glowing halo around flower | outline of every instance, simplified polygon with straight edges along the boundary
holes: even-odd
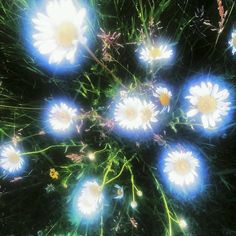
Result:
[[[129,96],[131,97],[126,97],[119,100],[115,107],[114,112],[114,119],[117,125],[124,131],[139,132],[148,131],[152,130],[153,126],[155,126],[158,121],[158,117],[159,111],[153,102],[145,99],[141,99],[137,97],[133,96]]]
[[[90,216],[94,214],[99,208],[101,206],[102,198],[101,186],[95,181],[87,181],[83,186],[80,194],[78,197],[77,201],[78,211],[82,214],[86,216]]]
[[[87,180],[81,184],[74,192],[73,196],[72,213],[73,221],[76,222],[75,218],[79,219],[80,218],[86,220],[86,222],[95,220],[98,215],[101,211],[102,209],[104,196],[103,195],[102,187],[98,183],[96,180]]]
[[[159,43],[154,44],[150,45],[143,45],[140,50],[139,55],[140,60],[141,60],[146,63],[150,64],[164,61],[170,59],[173,55],[173,51],[168,44],[159,42]]]
[[[232,49],[232,54],[234,55],[236,52],[236,30],[234,30],[231,35],[231,39],[229,41],[229,45]]]
[[[209,131],[216,130],[226,121],[228,116],[231,109],[230,107],[231,103],[230,100],[230,96],[232,97],[228,89],[221,85],[217,82],[212,80],[212,81],[204,79],[193,85],[188,89],[188,93],[185,97],[188,102],[188,107],[187,116],[192,119],[200,121],[204,129]]]
[[[11,174],[17,173],[21,171],[23,167],[25,162],[21,154],[20,150],[16,147],[10,144],[8,145],[4,145],[1,147],[0,148],[0,167],[7,172]]]
[[[152,124],[157,122],[157,116],[159,112],[156,108],[156,106],[150,101],[143,100],[141,108],[139,112],[140,112],[141,122],[141,127],[143,130],[152,129]]]
[[[48,0],[46,6],[46,12],[38,12],[32,20],[34,25],[35,32],[33,35],[34,45],[38,50],[41,54],[47,56],[49,64],[59,64],[65,60],[72,64],[75,62],[75,56],[79,46],[79,44],[85,44],[87,40],[85,36],[86,30],[85,19],[86,15],[86,11],[84,8],[78,9],[72,0]]]
[[[197,152],[192,146],[184,144],[178,144],[176,145],[172,145],[166,150],[164,152],[160,159],[160,168],[161,174],[166,185],[169,189],[177,198],[179,197],[187,200],[192,198],[196,196],[203,188],[203,184],[205,176],[205,172],[203,162],[199,156]]]
[[[161,108],[162,106],[162,111],[166,111],[168,112],[170,111],[170,107],[172,96],[172,92],[167,88],[163,86],[157,86],[154,91],[153,96],[156,97],[159,101]]]
[[[139,98],[133,97],[128,97],[119,102],[116,107],[114,117],[116,122],[118,122],[121,127],[128,130],[139,129],[141,126],[141,119],[140,112],[142,108],[142,103]]]
[[[75,131],[76,130],[76,126],[78,122],[78,117],[79,113],[77,108],[73,103],[63,99],[59,99],[61,100],[55,100],[51,101],[49,105],[45,110],[44,115],[44,119],[46,122],[46,128],[48,132],[53,134],[57,136],[61,136],[61,137],[69,135]]]
[[[175,151],[169,152],[167,157],[165,160],[165,165],[164,172],[167,174],[170,181],[171,182],[176,185],[183,186],[188,186],[194,183],[198,177],[197,170],[199,166],[199,162],[193,155],[191,151],[187,151],[179,150],[180,151]]]
[[[95,16],[92,9],[89,6],[84,0],[79,1],[73,0],[39,0],[37,1],[30,1],[28,10],[24,13],[25,15],[23,23],[22,37],[25,47],[30,54],[37,65],[54,74],[62,74],[77,70],[82,63],[85,57],[83,56],[87,53],[86,48],[90,46],[91,41],[89,40],[93,30],[92,28]]]

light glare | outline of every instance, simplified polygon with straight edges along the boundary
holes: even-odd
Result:
[[[233,30],[232,35],[231,33],[231,38],[228,43],[229,43],[229,45],[232,49],[232,54],[234,55],[236,52],[236,30]]]

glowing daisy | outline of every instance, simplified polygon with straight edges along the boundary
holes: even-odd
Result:
[[[163,108],[163,110],[166,110],[166,108],[169,113],[170,109],[170,104],[172,95],[171,90],[170,92],[167,88],[163,87],[157,87],[153,95],[155,96],[153,97],[157,97],[160,103]]]
[[[153,46],[147,47],[147,46],[142,48],[140,52],[140,59],[146,62],[151,63],[159,61],[164,59],[168,59],[173,55],[173,51],[166,45],[164,45],[160,44],[160,45]]]
[[[149,101],[142,101],[138,98],[134,97],[128,97],[119,102],[115,110],[115,121],[123,128],[129,130],[136,130],[140,129],[145,130],[150,129],[152,128],[151,124],[157,122],[157,116],[159,112],[153,103]]]
[[[17,148],[12,145],[6,145],[1,148],[0,159],[0,166],[5,170],[11,173],[19,171],[22,169],[24,162],[23,157],[22,159],[20,151]]]
[[[232,47],[232,54],[235,54],[236,52],[236,31],[233,31],[231,36],[231,40],[229,42],[230,47]]]
[[[189,100],[191,105],[190,109],[187,114],[188,117],[193,117],[200,113],[202,123],[204,128],[212,128],[216,127],[217,123],[221,121],[223,117],[225,117],[230,109],[230,102],[228,101],[229,93],[227,89],[220,90],[219,86],[218,84],[214,84],[210,82],[201,82],[200,84],[192,87],[189,90],[190,95],[185,98]]]
[[[53,105],[49,112],[49,122],[53,130],[58,132],[62,132],[66,131],[72,127],[74,125],[77,118],[77,111],[76,109],[69,106],[65,103],[62,102],[58,104]]]
[[[157,122],[157,118],[156,118],[159,112],[158,110],[157,112],[155,105],[151,102],[143,101],[142,106],[140,111],[141,119],[141,127],[145,130],[150,129],[152,128],[151,124]]]
[[[193,155],[191,151],[172,151],[174,152],[169,152],[167,156],[164,161],[165,162],[164,167],[164,171],[168,176],[169,181],[177,185],[182,187],[187,186],[194,184],[197,180],[198,179],[198,175],[199,161]]]
[[[95,181],[87,181],[83,186],[80,194],[77,199],[77,205],[79,212],[81,212],[83,215],[90,216],[97,212],[96,211],[100,209],[102,201],[103,196],[102,195],[101,186]]]
[[[142,103],[139,98],[133,97],[128,97],[119,102],[115,109],[115,120],[121,127],[129,130],[130,128],[131,130],[140,128],[142,120],[141,121],[140,111],[142,108]]]
[[[58,64],[65,60],[73,64],[75,60],[76,52],[80,44],[86,44],[86,39],[84,35],[86,31],[85,19],[86,15],[86,10],[83,8],[78,9],[72,0],[48,0],[46,7],[46,12],[44,13],[38,12],[35,18],[32,20],[34,25],[35,33],[33,36],[34,41],[34,45],[42,55],[46,55],[49,59],[49,64]]]

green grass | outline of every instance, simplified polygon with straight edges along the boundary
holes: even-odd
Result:
[[[52,75],[37,65],[36,61],[25,49],[22,40],[22,25],[24,18],[24,12],[29,8],[27,0],[17,0],[13,1],[0,1],[0,133],[1,143],[9,141],[16,136],[28,161],[27,170],[21,175],[22,179],[14,182],[2,175],[0,179],[0,234],[5,235],[151,235],[227,235],[234,235],[236,231],[234,216],[236,198],[232,195],[235,188],[235,171],[236,167],[234,147],[235,143],[235,123],[232,123],[224,136],[210,139],[202,137],[191,130],[192,125],[179,108],[179,94],[183,85],[191,75],[201,71],[223,75],[235,90],[235,60],[227,48],[227,43],[235,18],[236,10],[234,0],[226,0],[222,2],[229,13],[224,30],[220,35],[210,30],[208,26],[202,24],[200,29],[206,36],[201,38],[199,32],[195,33],[193,25],[196,19],[194,13],[198,7],[195,1],[145,0],[90,0],[88,4],[93,8],[96,19],[91,29],[93,44],[90,49],[92,53],[85,55],[84,65],[73,73],[65,76]],[[176,108],[162,133],[167,144],[176,139],[187,140],[199,148],[209,168],[209,178],[205,191],[196,199],[189,203],[179,202],[173,198],[162,184],[156,165],[157,159],[162,147],[152,140],[141,143],[135,143],[120,137],[104,128],[104,120],[108,115],[108,109],[121,89],[145,91],[152,79],[159,77],[176,87]],[[82,131],[71,140],[58,141],[47,135],[42,135],[41,116],[45,102],[58,95],[70,97],[85,109],[81,118],[84,122]],[[104,208],[104,213],[94,225],[75,224],[69,213],[72,193],[78,182],[91,175],[95,176],[100,180],[110,200]],[[176,51],[174,64],[166,68],[160,68],[154,73],[152,68],[144,68],[138,61],[135,51],[144,39],[151,40],[153,36],[164,37],[175,45]],[[102,62],[102,42],[97,36],[100,27],[107,32],[121,32],[120,42],[124,47],[118,50],[111,49],[112,62]],[[217,26],[219,18],[216,1],[205,3],[205,17]],[[125,187],[125,199],[117,203],[113,198],[115,183]],[[179,215],[184,215],[189,222],[189,229],[184,233],[178,226]],[[81,154],[85,156],[81,162],[75,164],[65,156],[72,153]],[[50,168],[55,168],[60,174],[59,180],[52,180],[49,176]],[[86,156],[90,152],[96,152],[96,162],[90,162]],[[134,212],[130,207],[130,201],[135,199],[138,203],[138,208]],[[47,193],[45,189],[49,183],[55,186],[55,192]],[[152,26],[152,19],[156,25],[160,20],[161,29]],[[137,228],[130,223],[133,217],[138,224]],[[142,198],[137,196],[137,189],[144,193]]]

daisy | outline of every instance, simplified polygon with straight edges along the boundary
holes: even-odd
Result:
[[[165,162],[164,167],[164,171],[168,176],[169,181],[177,185],[182,187],[187,186],[194,184],[197,180],[198,176],[199,161],[193,156],[192,152],[188,151],[175,151],[168,153],[168,154],[164,161]]]
[[[151,63],[165,59],[166,59],[170,58],[173,54],[173,51],[166,45],[155,45],[157,46],[144,47],[141,49],[140,54],[140,59],[146,62]]]
[[[49,114],[49,122],[53,130],[59,132],[63,131],[62,132],[66,131],[71,128],[73,124],[74,124],[77,117],[77,110],[73,108],[62,102],[58,104],[56,104],[50,109]]]
[[[129,130],[130,128],[131,130],[140,128],[142,120],[141,121],[140,111],[142,108],[142,103],[139,98],[133,97],[128,97],[119,102],[115,109],[115,120],[121,127]]]
[[[227,89],[221,90],[218,84],[214,84],[210,82],[201,82],[200,84],[192,87],[189,90],[190,95],[185,98],[189,100],[191,105],[189,110],[187,114],[188,117],[193,117],[200,113],[202,123],[204,128],[212,128],[216,127],[217,123],[221,121],[223,117],[225,117],[230,109],[230,102],[228,101],[229,93]]]
[[[83,186],[81,192],[79,197],[78,195],[77,204],[78,210],[83,214],[89,216],[90,216],[96,212],[99,208],[101,205],[102,200],[103,196],[102,195],[101,186],[95,181],[87,181]]]
[[[235,54],[236,52],[236,31],[233,31],[231,35],[231,40],[229,42],[230,47],[232,47],[232,54]]]
[[[49,64],[60,64],[63,60],[67,61],[72,64],[74,63],[75,59],[76,52],[80,44],[86,44],[86,39],[84,35],[86,31],[85,20],[86,14],[86,10],[83,8],[78,9],[72,0],[48,0],[45,13],[39,12],[37,13],[35,18],[32,19],[35,32],[33,35],[34,45],[42,55],[46,55],[48,58]]]
[[[142,106],[140,111],[141,117],[141,127],[145,130],[150,129],[152,128],[151,124],[157,122],[157,118],[156,118],[159,112],[158,110],[157,112],[155,105],[151,102],[143,101]]]
[[[1,148],[0,159],[0,166],[5,170],[11,173],[16,172],[22,169],[24,162],[23,157],[22,159],[20,151],[16,149],[13,145],[6,145],[8,146],[4,146]]]
[[[163,108],[163,110],[167,110],[169,113],[170,109],[170,104],[172,95],[171,90],[170,92],[167,88],[163,87],[157,87],[153,95],[155,96],[153,97],[157,97],[160,103]]]
[[[157,118],[156,118],[159,112],[153,103],[149,101],[142,101],[138,98],[134,97],[129,97],[124,99],[116,106],[115,113],[115,121],[123,128],[129,130],[141,130],[139,129],[145,130],[150,129],[152,128],[151,124],[157,122]]]

